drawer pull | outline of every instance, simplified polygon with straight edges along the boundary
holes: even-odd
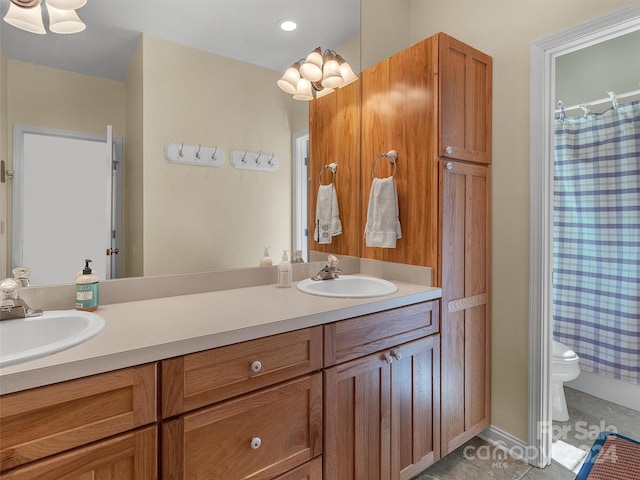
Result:
[[[262,365],[260,361],[256,360],[257,361],[252,362],[250,369],[255,373],[259,372],[262,368]]]
[[[400,361],[402,358],[402,357],[401,353],[397,350],[393,350],[392,349],[391,354],[396,360]]]
[[[256,449],[258,449],[261,445],[261,439],[258,437],[254,437],[251,441],[251,448],[255,450]]]
[[[391,364],[393,362],[393,358],[390,353],[388,353],[388,352],[384,354],[385,361],[389,364]]]

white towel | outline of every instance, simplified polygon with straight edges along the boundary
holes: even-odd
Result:
[[[318,191],[316,207],[316,217],[314,239],[321,244],[330,244],[332,241],[332,237],[342,233],[342,228],[339,216],[339,210],[336,190],[333,183],[326,185],[320,185]]]
[[[401,238],[401,229],[399,219],[398,201],[394,178],[390,177],[384,179],[374,178],[371,188],[365,232],[366,245],[372,247],[395,248],[397,239]]]

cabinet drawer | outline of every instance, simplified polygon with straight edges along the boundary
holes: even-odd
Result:
[[[322,434],[322,382],[320,372],[278,386],[240,397],[163,423],[162,442],[163,480],[174,480],[204,478],[223,478],[227,480],[247,479],[258,480],[271,479],[300,465],[321,454]]]
[[[156,426],[125,434],[43,460],[7,472],[2,475],[3,480],[21,480],[100,479],[136,480],[153,480],[157,478],[157,453]]]
[[[317,458],[278,477],[273,480],[322,480],[322,457],[317,457]]]
[[[322,327],[314,327],[209,350],[163,361],[161,365],[162,389],[162,417],[167,418],[179,414],[289,379],[320,369],[322,360]]]
[[[435,333],[439,332],[439,301],[435,300],[359,317],[330,324],[324,326],[324,340],[325,344],[324,361],[325,367],[360,357]]]
[[[5,470],[154,422],[156,418],[156,364],[144,365],[6,395],[1,398],[0,421],[0,469]]]

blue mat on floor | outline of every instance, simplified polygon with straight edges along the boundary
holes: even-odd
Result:
[[[634,444],[640,445],[640,441],[635,440],[620,434],[612,432],[602,431],[591,448],[575,480],[586,480],[591,472],[594,465],[598,463],[611,462],[615,463],[615,458],[616,452],[608,452],[602,448],[605,441],[609,436],[614,436],[620,439],[626,440]],[[634,472],[632,477],[625,478],[624,480],[629,480],[640,479],[640,472]],[[615,480],[623,480],[621,477]],[[598,456],[602,453],[602,457]]]

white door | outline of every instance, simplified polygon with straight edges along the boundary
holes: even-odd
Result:
[[[75,282],[76,272],[82,269],[85,259],[91,259],[94,272],[102,279],[111,278],[111,257],[106,255],[106,250],[112,247],[112,146],[105,137],[17,126],[14,135],[15,154],[14,159],[15,178],[14,183],[13,262],[13,267],[24,266],[32,269],[31,285],[44,285]]]

